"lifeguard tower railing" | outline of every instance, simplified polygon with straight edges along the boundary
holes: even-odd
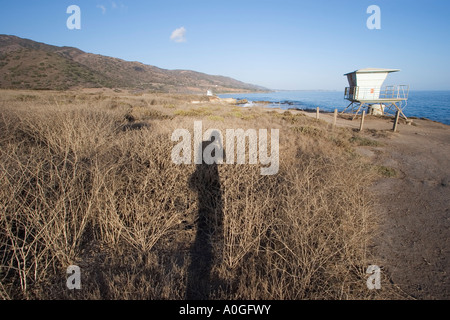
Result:
[[[355,117],[361,109],[368,105],[379,104],[384,106],[384,113],[395,113],[397,110],[406,120],[406,117],[403,112],[404,107],[406,106],[409,94],[409,85],[393,85],[380,88],[374,88],[354,86],[345,88],[345,93],[344,98],[352,103],[344,109],[343,113],[351,106],[353,114],[356,110]]]
[[[380,102],[382,103],[384,101],[377,101],[380,100],[407,100],[409,95],[409,85],[393,85],[389,86],[385,86],[384,88],[371,88],[355,86],[353,87],[345,87],[345,99],[355,102],[365,101],[370,102],[375,101],[372,103]]]

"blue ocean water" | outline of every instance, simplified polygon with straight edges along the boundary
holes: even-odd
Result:
[[[344,92],[334,91],[274,91],[276,92],[262,93],[222,94],[218,97],[225,98],[247,99],[250,103],[246,106],[251,106],[251,102],[256,101],[270,101],[269,107],[275,107],[285,109],[293,108],[304,109],[314,109],[319,106],[321,110],[328,111],[333,111],[336,107],[340,112],[350,103],[344,99]],[[450,125],[450,91],[410,91],[407,104],[403,111],[407,117],[413,117],[426,118]]]

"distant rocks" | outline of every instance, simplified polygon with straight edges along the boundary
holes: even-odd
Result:
[[[208,96],[208,100],[211,102],[215,102],[220,101],[220,98],[214,95],[210,96]]]
[[[203,97],[199,100],[191,101],[192,104],[199,104],[207,102],[216,102],[226,104],[242,106],[251,105],[261,105],[265,106],[275,104],[273,103],[275,102],[262,100],[258,101],[250,101],[247,99],[224,98],[220,98],[214,95],[213,96],[209,96]],[[281,103],[287,105],[291,105],[294,103],[287,101]]]
[[[221,102],[229,104],[236,104],[237,102],[237,100],[233,98],[221,98],[220,101]]]
[[[220,98],[216,96],[207,96],[205,97],[201,97],[201,99],[199,100],[191,101],[192,104],[200,104],[210,102],[214,102],[228,104],[238,104],[237,99],[231,98]]]

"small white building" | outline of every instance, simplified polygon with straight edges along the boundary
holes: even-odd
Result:
[[[351,97],[354,100],[373,100],[379,99],[381,89],[383,84],[389,73],[401,71],[398,69],[391,69],[369,68],[354,71],[346,74],[349,84],[349,88],[358,88],[358,90],[352,90]]]
[[[384,114],[385,108],[392,109],[392,111],[400,111],[401,115],[406,118],[402,111],[406,103],[409,92],[409,86],[405,85],[395,86],[390,86],[382,87],[389,73],[398,72],[398,69],[366,68],[361,69],[345,74],[348,80],[349,86],[345,88],[345,98],[351,102],[344,111],[351,107],[354,112],[356,110],[355,117],[361,109],[367,106],[370,113],[377,114]]]

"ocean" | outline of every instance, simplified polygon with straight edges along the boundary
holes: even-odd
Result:
[[[287,109],[291,108],[306,109],[314,109],[318,106],[321,110],[328,111],[332,111],[336,108],[340,111],[344,110],[349,103],[344,97],[344,92],[334,91],[274,91],[276,92],[264,93],[221,94],[219,97],[224,98],[247,99],[249,103],[245,105],[250,107],[254,101],[267,101],[272,102],[266,106],[269,107]],[[403,111],[407,117],[412,117],[425,118],[440,122],[445,124],[450,125],[450,91],[410,91],[407,104]]]

